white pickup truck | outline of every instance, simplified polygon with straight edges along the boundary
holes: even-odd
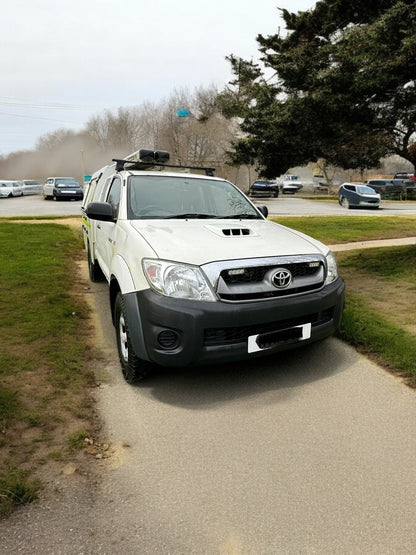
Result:
[[[158,366],[197,366],[269,355],[325,338],[335,331],[340,321],[344,303],[344,283],[338,274],[335,257],[327,247],[308,236],[267,220],[267,207],[257,207],[234,185],[224,179],[212,177],[212,168],[205,168],[205,174],[189,173],[168,164],[168,152],[141,149],[124,160],[119,160],[93,174],[84,202],[82,225],[91,281],[106,278],[109,285],[109,299],[123,375],[130,384],[141,379]]]

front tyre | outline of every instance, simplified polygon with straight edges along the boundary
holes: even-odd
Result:
[[[147,377],[151,372],[154,366],[151,362],[143,360],[137,357],[132,345],[129,329],[127,321],[124,301],[121,293],[118,292],[115,303],[115,322],[118,352],[122,369],[123,377],[129,384],[133,384]]]
[[[345,208],[345,209],[349,209],[350,207],[350,205],[348,199],[346,197],[342,197],[340,202],[341,206]]]

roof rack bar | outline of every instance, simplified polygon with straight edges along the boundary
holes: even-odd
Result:
[[[152,162],[148,162],[134,161],[122,159],[112,159],[112,161],[116,163],[116,171],[141,169],[146,169],[150,167],[165,167],[187,169],[200,170],[205,171],[207,176],[214,176],[215,168],[202,166],[180,165]],[[126,169],[125,164],[130,164]]]

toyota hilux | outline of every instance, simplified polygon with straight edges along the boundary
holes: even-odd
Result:
[[[340,321],[344,303],[344,282],[338,274],[336,259],[330,249],[315,239],[267,219],[267,207],[256,206],[231,182],[213,175],[213,168],[182,168],[169,163],[168,152],[141,149],[122,160],[116,160],[92,176],[83,204],[82,227],[91,281],[105,278],[109,285],[109,299],[123,376],[130,384],[141,379],[158,366],[199,366],[270,355],[323,339],[335,332]]]

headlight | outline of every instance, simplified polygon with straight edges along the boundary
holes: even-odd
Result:
[[[330,252],[326,255],[327,265],[327,275],[325,283],[326,286],[336,280],[338,276],[338,272],[336,259],[332,251],[328,251]]]
[[[151,287],[158,292],[166,296],[185,299],[215,302],[216,298],[200,269],[198,267],[166,261],[145,259],[142,261],[144,273]]]

